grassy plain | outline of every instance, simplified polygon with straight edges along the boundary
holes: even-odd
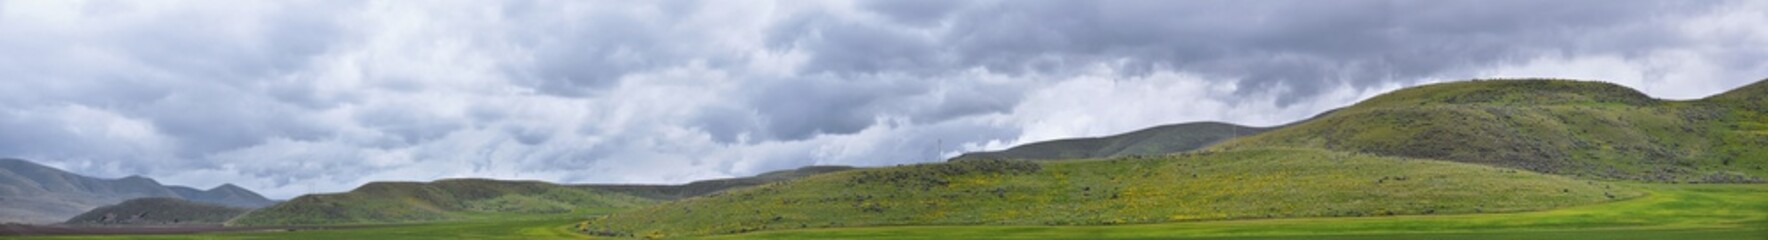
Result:
[[[900,239],[1741,239],[1768,239],[1768,185],[1753,184],[1680,185],[1666,184],[1628,184],[1649,193],[1645,197],[1617,202],[1532,212],[1442,215],[1393,216],[1353,218],[1313,218],[1218,221],[1102,226],[904,226],[773,231],[744,234],[713,236],[708,239],[834,239],[857,238]]]
[[[862,227],[785,230],[699,237],[706,239],[1127,239],[1670,239],[1755,240],[1768,238],[1768,200],[1768,185],[1752,184],[1678,185],[1670,184],[1623,184],[1648,193],[1642,197],[1623,201],[1534,212],[1334,218],[1307,218],[1210,221],[1102,226],[908,226]],[[573,225],[589,212],[576,214],[489,216],[470,221],[380,226],[350,229],[285,232],[248,232],[174,235],[26,237],[21,239],[383,239],[581,239],[593,237],[576,233]]]

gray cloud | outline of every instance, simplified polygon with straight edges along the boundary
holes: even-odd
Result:
[[[1672,2],[1552,1],[1477,1],[1449,2],[1373,1],[1286,1],[1247,3],[1240,1],[996,1],[955,2],[873,1],[862,5],[892,21],[883,23],[853,23],[813,16],[790,19],[771,38],[814,53],[808,71],[858,72],[899,71],[915,72],[952,71],[980,67],[1009,74],[1043,74],[1069,72],[1101,62],[1116,62],[1128,74],[1144,74],[1155,69],[1174,69],[1242,80],[1241,87],[1253,92],[1286,84],[1295,94],[1280,100],[1286,105],[1317,93],[1319,87],[1345,81],[1359,88],[1392,81],[1407,81],[1445,71],[1532,55],[1547,49],[1587,52],[1627,52],[1670,43],[1668,28],[1651,19],[1703,12],[1713,6]]]
[[[1690,99],[1737,86],[1768,74],[1768,19],[1764,2],[1608,1],[954,1],[744,2],[717,1],[593,2],[535,0],[503,2],[438,1],[415,4],[398,1],[280,2],[196,1],[188,2],[0,1],[0,66],[0,155],[36,159],[84,173],[103,176],[148,175],[175,184],[210,185],[231,181],[281,198],[314,191],[342,191],[368,181],[484,177],[583,182],[674,182],[749,174],[810,164],[884,165],[931,161],[967,150],[995,149],[1030,141],[1109,134],[1165,123],[1208,120],[1270,125],[1298,119],[1390,89],[1421,83],[1490,76],[1597,78],[1640,88],[1653,95]]]

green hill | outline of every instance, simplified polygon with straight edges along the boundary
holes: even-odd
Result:
[[[1075,225],[1291,217],[1364,216],[1524,211],[1593,203],[1637,196],[1638,192],[1564,177],[1469,164],[1300,149],[1263,149],[1216,153],[1208,152],[1150,157],[1132,157],[1098,160],[1036,162],[987,159],[838,172],[666,203],[590,220],[581,226],[592,234],[628,236],[686,236],[802,228],[902,225]]]
[[[473,219],[485,216],[506,216],[510,214],[535,214],[568,213],[575,211],[594,211],[599,212],[631,208],[652,204],[654,200],[623,194],[575,186],[561,185],[535,181],[503,181],[479,179],[451,179],[427,183],[407,182],[380,182],[370,183],[346,193],[306,195],[275,205],[254,211],[231,221],[230,225],[249,226],[390,223]]]
[[[698,181],[680,185],[651,185],[629,184],[604,184],[578,185],[583,187],[614,192],[655,199],[672,200],[705,195],[732,189],[742,188],[805,177],[818,174],[851,170],[856,168],[845,166],[809,166],[796,169],[776,171],[761,174],[756,176]]]
[[[155,197],[128,200],[118,204],[97,208],[69,219],[64,223],[76,225],[219,225],[250,210],[246,208],[231,207],[217,204],[197,202],[177,198]]]
[[[1231,140],[1212,147],[1219,150],[1252,149],[1271,147],[1318,148],[1392,156],[1453,161],[1515,168],[1563,175],[1659,182],[1761,182],[1768,169],[1768,116],[1748,106],[1763,104],[1763,82],[1706,100],[1670,101],[1654,99],[1628,88],[1606,83],[1563,80],[1501,80],[1443,83],[1405,89],[1381,95],[1313,120],[1262,134]]]
[[[955,160],[987,159],[1042,160],[1098,158],[1128,156],[1153,156],[1195,150],[1227,139],[1254,134],[1268,130],[1270,128],[1249,127],[1217,122],[1197,122],[1159,126],[1116,135],[1092,138],[1063,139],[1026,144],[1000,151],[967,153],[952,159]]]

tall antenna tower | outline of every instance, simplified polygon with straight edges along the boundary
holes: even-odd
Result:
[[[926,162],[937,162],[942,159],[938,159],[942,156],[943,140],[942,138],[940,139],[936,139],[936,143],[933,149],[931,159]]]

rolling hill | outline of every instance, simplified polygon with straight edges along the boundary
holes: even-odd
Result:
[[[583,224],[583,230],[592,234],[623,236],[688,236],[785,229],[901,225],[1089,225],[1232,219],[1470,213],[1523,211],[1594,203],[1637,196],[1639,192],[1565,177],[1462,163],[1345,153],[1310,149],[1261,149],[1226,152],[1207,152],[1151,157],[1127,157],[1097,160],[1036,162],[1008,160],[974,160],[839,172],[666,203],[594,219]]]
[[[241,208],[215,204],[198,202],[176,198],[151,197],[128,200],[115,205],[100,207],[69,219],[64,223],[74,225],[219,225],[250,210],[246,208]]]
[[[1250,136],[1227,140],[1194,152],[1151,157],[1126,154],[1116,158],[1069,161],[1017,161],[1010,157],[984,157],[963,161],[838,172],[671,202],[589,220],[579,226],[585,232],[603,235],[659,237],[737,233],[765,230],[836,227],[910,225],[1087,225],[1254,218],[1329,217],[1522,211],[1588,204],[1640,196],[1637,191],[1592,180],[1632,180],[1656,182],[1761,182],[1768,156],[1768,115],[1760,110],[1763,82],[1705,99],[1684,101],[1657,100],[1629,88],[1605,83],[1563,80],[1502,80],[1434,84],[1399,90],[1307,120]],[[1115,143],[1095,139],[1087,143],[1026,145],[1039,151],[1014,151],[1034,156],[1090,157],[1089,149],[1106,149]]]
[[[305,195],[277,205],[254,211],[231,222],[239,226],[324,225],[337,224],[394,223],[460,220],[488,217],[530,214],[553,214],[577,212],[608,212],[645,206],[661,201],[688,198],[826,173],[846,171],[856,168],[843,166],[809,166],[796,169],[770,172],[751,177],[707,180],[678,185],[603,184],[566,185],[532,181],[506,181],[482,179],[453,179],[427,183],[407,182],[380,182],[370,183],[346,193]]]
[[[1272,147],[1317,148],[1391,156],[1443,160],[1516,168],[1547,173],[1608,179],[1662,182],[1762,182],[1768,168],[1768,115],[1762,111],[1765,84],[1760,82],[1703,100],[1673,101],[1654,99],[1632,89],[1608,83],[1564,80],[1501,80],[1444,83],[1415,87],[1384,94],[1313,120],[1254,136],[1230,140],[1212,147],[1217,150],[1252,149]]]
[[[673,200],[698,196],[729,190],[800,178],[813,175],[851,170],[856,168],[844,166],[808,166],[795,169],[769,172],[750,177],[746,177],[697,181],[680,185],[651,185],[629,184],[601,184],[577,185],[584,187],[601,190],[623,193],[648,198],[664,200]]]
[[[207,190],[198,190],[193,188],[178,186],[167,187],[182,198],[201,203],[209,203],[238,208],[258,208],[272,205],[278,202],[266,198],[254,192],[232,184],[223,184]]]
[[[136,176],[114,179],[102,179],[83,176],[19,159],[0,159],[0,222],[43,223],[57,223],[100,206],[115,204],[131,199],[146,197],[171,197],[203,202],[250,208],[268,205],[274,202],[248,190],[227,184],[206,191],[180,186],[165,186],[152,179]]]
[[[1259,133],[1272,128],[1250,127],[1218,122],[1198,122],[1158,126],[1116,135],[1092,138],[1063,139],[1026,144],[999,151],[966,153],[952,159],[955,160],[990,159],[1029,160],[1083,159],[1129,156],[1153,156],[1195,150],[1227,139]]]
[[[288,201],[254,211],[231,221],[228,225],[247,226],[320,225],[343,224],[391,223],[460,220],[528,214],[554,214],[578,211],[600,212],[631,208],[652,204],[655,200],[625,194],[587,188],[534,181],[504,181],[480,179],[451,179],[425,183],[413,182],[376,182],[367,184],[345,193],[304,195]]]

